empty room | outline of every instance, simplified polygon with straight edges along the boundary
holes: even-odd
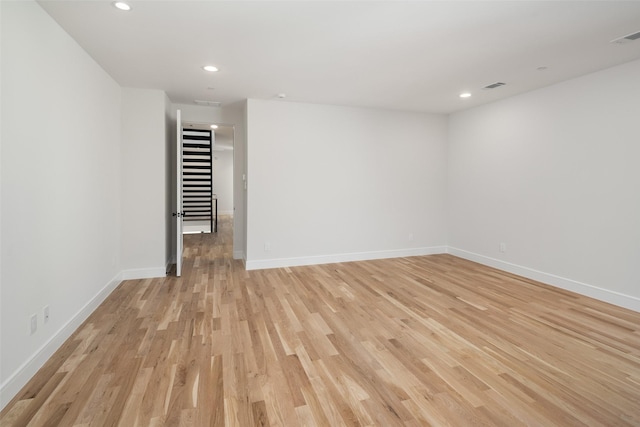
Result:
[[[640,426],[640,1],[112,1],[4,0],[0,2],[1,35],[0,276],[0,425],[5,426],[540,426]]]

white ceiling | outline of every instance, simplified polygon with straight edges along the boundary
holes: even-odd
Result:
[[[449,113],[535,89],[591,72],[640,58],[640,40],[626,44],[611,44],[611,40],[640,30],[640,1],[339,1],[166,1],[133,0],[131,12],[118,11],[110,1],[43,1],[39,4],[120,84],[129,87],[163,89],[174,103],[192,103],[197,99],[233,103],[246,98],[275,99],[278,93],[287,93],[286,101],[358,106],[415,111]],[[220,71],[211,75],[200,68],[206,64],[216,65]],[[507,85],[490,91],[480,88],[498,81]],[[463,91],[473,92],[472,98],[461,99],[457,96]]]

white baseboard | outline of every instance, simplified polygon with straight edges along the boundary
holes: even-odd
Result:
[[[8,378],[5,382],[0,385],[0,409],[2,409],[10,402],[45,363],[62,345],[72,334],[95,310],[113,291],[122,282],[122,273],[120,273],[112,279],[64,325],[44,344],[13,373]]]
[[[233,215],[233,210],[225,210],[223,211],[218,211],[218,215]]]
[[[241,260],[245,259],[244,252],[242,251],[234,251],[233,254],[233,259],[237,259]]]
[[[612,304],[635,311],[640,312],[640,298],[620,293],[544,272],[489,257],[471,252],[456,248],[448,247],[447,252],[453,255],[528,278],[534,280]]]
[[[287,267],[310,265],[324,264],[381,259],[428,255],[446,253],[446,246],[436,246],[434,247],[427,247],[404,249],[383,251],[379,251],[325,255],[305,257],[284,258],[261,260],[246,260],[246,270],[265,269]]]
[[[167,267],[155,267],[153,268],[130,269],[122,271],[122,280],[131,280],[140,279],[155,278],[166,277]]]

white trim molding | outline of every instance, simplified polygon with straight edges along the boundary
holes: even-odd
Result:
[[[4,408],[20,391],[36,373],[47,361],[97,308],[116,288],[122,282],[122,273],[120,273],[112,279],[64,325],[45,343],[12,374],[11,374],[5,382],[0,385],[0,408]]]
[[[492,267],[547,284],[612,304],[635,311],[640,312],[640,298],[605,289],[552,274],[539,271],[534,269],[500,260],[464,250],[452,247],[448,247],[447,252],[452,255]]]
[[[406,249],[337,254],[306,257],[283,258],[260,260],[246,260],[246,270],[266,269],[288,267],[311,265],[336,263],[345,262],[373,260],[377,259],[396,258],[437,254],[446,253],[446,246],[435,246],[433,247],[426,247]]]

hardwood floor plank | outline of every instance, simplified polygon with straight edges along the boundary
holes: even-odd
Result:
[[[271,425],[268,420],[268,417],[266,411],[266,406],[264,401],[260,401],[252,403],[252,410],[255,426],[264,427]]]
[[[140,426],[145,424],[140,422],[139,410],[146,389],[153,372],[153,368],[142,368],[135,377],[132,389],[128,396],[121,414],[117,425],[122,427],[129,426]],[[118,416],[114,414],[114,419]]]
[[[53,392],[66,377],[68,373],[54,373],[49,379],[38,391],[36,395],[25,399],[28,403],[14,420],[12,425],[17,426],[24,426],[28,425],[45,404],[45,403]],[[8,411],[6,407],[2,412]]]
[[[244,271],[242,262],[232,259],[231,217],[224,217],[217,234],[185,235],[184,276],[125,281],[118,286],[0,414],[0,426],[33,426],[329,426],[640,426],[640,314],[448,255],[439,255],[255,271]]]

